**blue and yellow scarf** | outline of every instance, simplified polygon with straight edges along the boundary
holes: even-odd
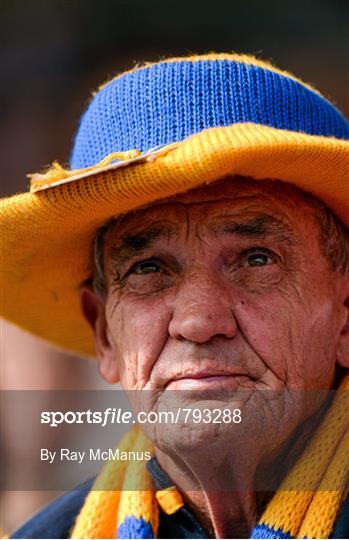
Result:
[[[250,538],[328,538],[333,529],[347,489],[347,478],[349,467],[349,405],[349,375],[344,379],[326,416],[306,449],[271,500],[252,533]],[[157,538],[160,506],[166,514],[172,514],[184,505],[181,495],[174,486],[160,491],[155,490],[152,478],[143,461],[121,462],[112,461],[106,464],[97,478],[77,518],[71,534],[71,538]],[[137,426],[123,437],[118,447],[122,451],[149,451],[153,454],[153,446]],[[295,488],[303,482],[315,486],[314,490],[302,491]],[[134,481],[137,477],[138,489],[134,491]],[[133,491],[127,488],[132,485]]]

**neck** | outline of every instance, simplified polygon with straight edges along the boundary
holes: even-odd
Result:
[[[260,515],[259,508],[260,501],[256,493],[251,491],[225,492],[208,491],[204,492],[194,491],[194,492],[185,492],[184,497],[185,502],[197,516],[200,522],[211,537],[218,538],[249,538],[251,531],[256,524]]]
[[[156,449],[155,454],[161,466],[171,478],[176,478],[176,485],[185,503],[196,516],[209,535],[214,538],[248,538],[252,529],[256,524],[261,513],[261,509],[265,507],[266,500],[270,499],[270,494],[256,492],[249,490],[219,491],[205,488],[206,476],[204,471],[212,468],[212,455],[211,462],[202,459],[203,470],[199,471],[195,465],[191,470],[182,461],[181,463]],[[241,482],[241,469],[237,472],[235,467],[229,467],[229,472],[226,467],[219,473],[219,467],[215,467],[214,471],[217,476],[217,484],[219,484],[219,479],[222,478],[222,483],[227,484],[227,477],[232,478],[238,475]],[[246,485],[251,482],[245,478]],[[200,478],[205,478],[201,483]],[[188,489],[189,485],[194,488]]]

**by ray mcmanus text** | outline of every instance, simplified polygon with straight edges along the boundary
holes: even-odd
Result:
[[[52,464],[55,462],[75,462],[80,464],[86,461],[147,461],[151,459],[151,453],[148,451],[122,451],[118,448],[105,450],[99,449],[92,449],[77,451],[66,448],[62,448],[56,451],[52,451],[45,448],[41,448],[40,453],[40,460]]]

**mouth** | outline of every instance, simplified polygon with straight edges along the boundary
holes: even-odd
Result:
[[[190,373],[174,377],[166,384],[165,388],[173,390],[205,389],[211,389],[219,387],[229,388],[232,390],[236,390],[240,383],[244,380],[252,381],[250,377],[244,373],[216,372],[218,371],[200,371],[202,372]]]

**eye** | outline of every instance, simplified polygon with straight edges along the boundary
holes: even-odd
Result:
[[[260,251],[256,251],[252,253],[250,252],[245,253],[245,256],[243,266],[253,267],[257,267],[269,265],[275,263],[275,256],[267,251],[261,250]]]
[[[150,259],[150,260],[141,261],[132,266],[128,273],[129,274],[135,274],[142,275],[146,274],[159,272],[163,269],[161,265],[158,261]]]

